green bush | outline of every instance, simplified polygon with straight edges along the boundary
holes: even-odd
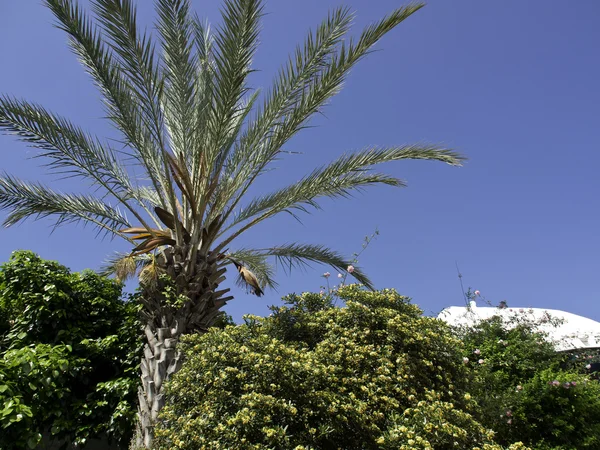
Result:
[[[560,370],[546,369],[537,374],[523,386],[522,390],[514,398],[514,403],[510,413],[512,417],[512,435],[532,444],[535,449],[600,449],[600,384],[596,381],[590,381],[586,375]]]
[[[10,261],[0,266],[0,449],[35,448],[43,432],[49,432],[57,439],[82,444],[89,438],[104,434],[126,445],[129,441],[136,412],[134,408],[138,378],[137,372],[140,347],[140,325],[137,319],[137,305],[133,302],[122,302],[121,285],[91,272],[73,273],[56,262],[43,260],[31,252],[14,252]]]
[[[286,298],[287,306],[275,308],[269,318],[247,316],[243,325],[186,337],[182,347],[187,359],[182,369],[169,381],[167,403],[161,414],[162,421],[156,432],[156,446],[163,449],[326,449],[501,448],[493,444],[493,433],[482,426],[472,416],[475,405],[467,391],[467,369],[462,362],[461,345],[442,321],[422,316],[422,311],[392,290],[365,292],[354,286],[339,289],[339,295],[347,304],[342,308],[332,307],[329,297],[316,294],[291,295]]]
[[[479,421],[498,433],[497,439],[504,443],[510,442],[512,438],[512,429],[507,422],[508,418],[504,417],[505,412],[510,409],[518,386],[522,386],[538,372],[552,366],[558,367],[562,358],[555,351],[551,343],[547,342],[544,335],[535,331],[535,326],[532,322],[522,321],[508,325],[500,317],[496,316],[488,320],[483,320],[471,328],[464,328],[457,331],[464,344],[463,356],[465,367],[469,369],[469,390],[476,400],[478,405],[476,414]]]
[[[477,403],[475,417],[485,426],[496,431],[496,441],[505,445],[519,440],[536,449],[600,449],[600,384],[589,376],[586,366],[595,357],[589,352],[577,352],[571,355],[556,352],[544,333],[539,332],[539,323],[529,318],[527,311],[518,311],[506,322],[497,316],[483,321],[471,328],[458,329],[458,335],[464,342],[465,367],[469,368],[470,392]],[[545,318],[544,322],[555,319]]]

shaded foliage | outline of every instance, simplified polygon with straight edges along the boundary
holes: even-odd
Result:
[[[126,445],[131,437],[135,411],[134,407],[138,380],[137,374],[141,345],[137,303],[122,301],[121,284],[88,271],[73,273],[56,262],[43,260],[31,252],[14,252],[9,262],[0,266],[0,405],[4,408],[0,413],[0,449],[35,447],[43,432],[49,432],[57,439],[83,444],[89,438],[104,434]]]
[[[523,390],[514,396],[511,414],[513,418],[510,436],[516,436],[523,441],[531,443],[532,447],[539,450],[562,449],[600,449],[600,384],[589,379],[587,375],[561,370],[545,369],[538,373],[523,385]]]

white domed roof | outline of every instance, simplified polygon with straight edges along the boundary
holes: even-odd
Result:
[[[577,349],[600,348],[600,323],[588,318],[559,310],[536,308],[515,308],[477,307],[473,300],[468,307],[451,306],[441,311],[438,318],[451,325],[462,326],[472,326],[478,322],[496,316],[502,317],[507,323],[511,320],[528,320],[539,324],[538,330],[547,333],[548,337],[554,344],[557,350],[561,351]],[[554,319],[558,319],[560,323],[556,324]]]

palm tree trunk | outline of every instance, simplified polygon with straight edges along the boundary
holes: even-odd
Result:
[[[233,297],[223,297],[230,289],[216,290],[225,278],[224,274],[226,270],[215,255],[198,253],[195,264],[186,264],[181,255],[186,255],[186,249],[177,247],[165,250],[163,254],[156,258],[157,272],[169,275],[167,279],[157,278],[155,284],[142,287],[143,318],[146,323],[145,328],[146,342],[141,363],[141,385],[138,391],[138,431],[136,439],[136,447],[152,448],[153,432],[160,412],[165,403],[164,386],[169,377],[180,369],[183,361],[180,353],[177,349],[177,343],[183,334],[193,332],[206,332],[220,313],[220,308]],[[167,294],[167,287],[174,287],[177,295]],[[184,301],[179,304],[178,299]]]
[[[155,334],[149,325],[146,325],[147,342],[144,348],[144,354],[141,365],[141,373],[142,385],[138,388],[139,410],[138,408],[140,433],[139,438],[143,438],[143,442],[138,442],[138,446],[142,445],[147,448],[151,448],[153,427],[164,404],[163,384],[169,376],[179,370],[181,363],[181,357],[176,348],[177,337],[172,337],[170,328],[158,328]]]

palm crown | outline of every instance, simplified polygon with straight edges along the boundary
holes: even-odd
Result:
[[[55,216],[57,224],[82,221],[132,242],[133,252],[113,260],[109,267],[122,278],[152,259],[145,254],[167,245],[186,245],[186,260],[193,261],[195,252],[210,248],[222,253],[243,232],[276,214],[304,212],[317,205],[318,198],[347,196],[352,190],[379,183],[402,187],[402,180],[369,170],[376,164],[399,159],[434,159],[458,166],[462,157],[448,150],[432,146],[413,145],[388,148],[373,148],[347,155],[317,169],[294,184],[254,199],[245,199],[249,187],[281,155],[283,146],[338,92],[349,70],[364,56],[381,37],[421,7],[420,3],[401,8],[364,30],[357,39],[345,40],[354,15],[346,8],[337,8],[311,33],[280,70],[271,88],[262,95],[249,89],[247,79],[256,48],[263,5],[260,0],[227,0],[222,11],[222,25],[214,33],[190,12],[187,0],[157,0],[159,53],[150,35],[137,29],[135,9],[130,0],[92,0],[97,24],[71,0],[46,0],[60,27],[69,34],[71,47],[103,95],[109,118],[120,132],[126,150],[111,145],[37,105],[5,96],[0,99],[0,127],[41,150],[51,170],[83,178],[104,192],[99,196],[60,193],[40,184],[27,183],[6,174],[0,178],[0,207],[10,210],[4,225],[12,225],[31,216]],[[264,249],[240,249],[226,254],[254,271],[262,284],[274,284],[267,258],[272,256],[293,264],[316,260],[342,270],[348,263],[340,254],[321,245],[288,244]],[[371,288],[371,283],[360,270],[353,271],[356,279]]]

